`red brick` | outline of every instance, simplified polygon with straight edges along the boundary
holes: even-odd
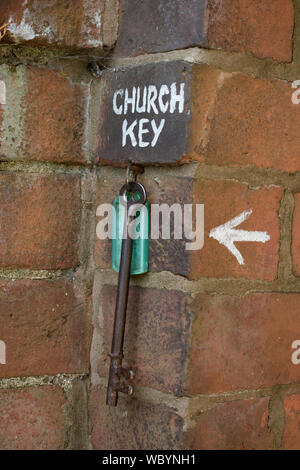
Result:
[[[2,280],[0,284],[0,339],[6,343],[6,365],[0,365],[0,377],[27,376],[63,373],[86,373],[89,369],[89,356],[91,327],[87,312],[88,303],[75,291],[72,282],[65,280],[50,281],[40,280],[29,280],[7,281]]]
[[[67,425],[65,413],[66,400],[64,394],[60,388],[52,386],[45,386],[38,388],[11,390],[0,390],[0,446],[1,450],[60,450],[64,449],[67,436]]]
[[[161,0],[154,2],[150,0],[121,0],[120,31],[116,49],[116,54],[120,56],[133,56],[145,53],[153,53],[198,46],[250,53],[261,58],[270,57],[277,61],[288,62],[292,60],[292,45],[294,22],[294,13],[293,4],[291,0],[231,0],[210,0],[206,1],[190,0],[187,5],[180,0]]]
[[[208,0],[208,21],[207,46],[211,48],[218,48],[233,51],[239,51],[253,54],[260,58],[270,57],[281,62],[290,62],[292,59],[292,55],[294,20],[294,13],[293,2],[290,0],[264,0],[263,2],[259,0],[228,0],[224,2],[221,0]]]
[[[294,272],[298,277],[300,274],[300,194],[296,194],[295,197],[295,201],[294,218],[293,223],[292,242],[292,246],[293,266]]]
[[[4,81],[6,89],[6,103],[3,107],[1,142],[1,159],[7,161],[8,159],[15,160],[42,161],[60,163],[68,163],[83,164],[87,162],[86,139],[89,89],[88,85],[72,83],[69,77],[64,73],[60,73],[50,70],[24,66],[14,67],[4,65],[0,66],[0,80]]]
[[[191,118],[189,124],[189,140],[186,154],[183,161],[197,160],[196,161],[204,162],[205,153],[209,142],[210,124],[213,114],[218,90],[224,79],[228,74],[210,67],[200,65],[202,66],[194,66],[193,70],[190,113],[191,111]]]
[[[283,437],[283,449],[288,450],[299,450],[300,430],[300,395],[292,395],[285,398],[284,402],[285,416],[285,425]]]
[[[209,136],[206,147],[203,151],[206,163],[229,166],[242,166],[253,165],[260,168],[272,168],[289,172],[295,172],[300,170],[299,155],[300,141],[298,125],[300,117],[300,107],[291,102],[292,90],[290,84],[277,80],[258,79],[242,74],[224,75],[220,77],[219,89],[216,94],[215,104],[211,108],[209,120]],[[201,140],[201,132],[199,128],[199,140]]]
[[[183,448],[183,420],[172,409],[162,404],[151,404],[141,402],[134,398],[120,397],[118,407],[113,409],[105,405],[106,391],[101,387],[92,387],[90,406],[91,428],[91,439],[94,449],[111,450],[174,450]]]
[[[70,268],[78,264],[78,242],[80,223],[80,180],[77,176],[63,175],[40,175],[16,173],[2,173],[0,177],[0,196],[2,202],[0,220],[1,224],[0,247],[0,266],[39,269],[61,269]]]
[[[209,410],[203,413],[196,419],[196,423],[194,427],[187,432],[187,448],[195,450],[272,450],[274,439],[268,427],[268,421],[269,417],[268,410],[269,398],[255,398],[241,401],[237,401],[220,404]]]
[[[75,0],[67,1],[55,0],[51,2],[37,2],[33,0],[7,0],[1,4],[0,13],[2,24],[9,23],[6,34],[1,42],[9,42],[25,44],[32,46],[47,46],[59,48],[81,50],[97,50],[98,54],[105,54],[112,46],[116,39],[116,30],[118,22],[117,13],[117,0]]]
[[[195,180],[193,188],[194,198],[194,204],[204,203],[205,209],[205,238],[204,247],[199,251],[190,251],[190,277],[194,279],[201,277],[228,278],[239,278],[273,280],[277,278],[277,273],[279,242],[279,224],[278,213],[283,190],[276,188],[249,189],[247,185],[230,181]],[[212,229],[224,224],[249,209],[253,211],[247,220],[235,229],[267,232],[271,239],[265,243],[253,242],[240,242],[235,244],[244,259],[244,265],[240,265],[232,253],[215,239],[209,236]]]
[[[210,295],[201,294],[195,300],[193,308],[196,316],[192,332],[192,343],[189,355],[190,359],[188,385],[189,392],[194,394],[201,393],[217,393],[237,390],[254,389],[282,384],[297,383],[300,378],[300,369],[291,362],[292,351],[291,344],[300,337],[299,315],[300,311],[299,294],[256,293],[242,297]]]
[[[84,86],[72,84],[69,79],[50,70],[36,69],[31,67],[26,69],[26,78],[27,88],[24,98],[23,111],[25,116],[24,121],[24,135],[22,145],[22,157],[31,160],[71,163],[85,163],[86,159],[84,147],[86,143],[87,109],[88,92]]]
[[[189,295],[179,291],[151,289],[145,289],[131,286],[130,291],[124,345],[124,365],[132,366],[136,373],[135,381],[138,385],[150,387],[180,395],[182,391],[187,359],[189,342],[189,330],[191,322],[191,313],[190,306],[191,300]],[[111,300],[116,298],[116,288],[106,285],[102,290],[100,302],[101,306],[100,322],[104,333],[104,337],[99,368],[100,375],[107,376],[109,364],[108,354],[110,351],[112,335],[114,311],[114,304]]]

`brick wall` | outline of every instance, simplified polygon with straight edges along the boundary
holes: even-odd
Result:
[[[0,449],[299,449],[300,369],[295,343],[300,340],[300,140],[299,136],[300,104],[292,103],[293,82],[300,79],[300,3],[296,0],[191,0],[159,0],[39,1],[3,1],[0,7],[1,46],[0,51],[0,198],[0,340],[6,344],[6,364],[0,364]],[[141,179],[152,203],[205,204],[204,248],[197,251],[187,251],[183,240],[154,240],[150,242],[150,273],[132,279],[125,344],[125,364],[135,366],[135,397],[121,396],[117,409],[104,405],[117,278],[110,265],[110,243],[96,238],[96,210],[100,203],[110,203],[123,183],[127,155],[109,146],[117,135],[109,100],[114,86],[131,87],[146,79],[148,85],[177,82],[178,78],[185,83],[186,103],[164,147],[156,146],[148,158],[141,148],[135,155],[148,165]],[[212,230],[251,208],[252,212],[240,229],[267,232],[271,240],[265,243],[236,243],[244,259],[243,265],[210,234]]]

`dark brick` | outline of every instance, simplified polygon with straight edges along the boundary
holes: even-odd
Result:
[[[111,450],[174,450],[183,448],[183,419],[175,413],[175,411],[163,404],[153,404],[144,403],[134,398],[120,398],[117,408],[111,408],[105,405],[106,390],[99,386],[92,388],[90,406],[91,428],[91,438],[94,449]]]
[[[205,1],[201,0],[189,0],[188,4],[179,0],[121,0],[120,31],[116,49],[116,54],[122,56],[126,56],[165,51],[184,48],[190,46],[205,44]]]
[[[145,289],[131,286],[130,291],[124,345],[125,365],[132,366],[136,373],[136,384],[143,386],[152,387],[156,389],[170,392],[179,395],[182,391],[188,357],[189,337],[191,318],[191,311],[190,306],[191,300],[189,295],[179,291],[151,289]],[[104,339],[99,367],[99,374],[106,377],[108,373],[109,359],[107,355],[110,351],[112,334],[114,311],[114,304],[111,300],[116,298],[116,288],[109,286],[105,286],[102,291],[100,300],[101,308],[101,322],[104,333]]]
[[[174,239],[174,218],[171,214],[170,221],[170,228],[171,240],[163,239],[160,226],[160,238],[157,240],[151,239],[149,243],[149,263],[150,271],[158,272],[163,271],[168,271],[188,277],[190,270],[190,258],[186,249],[186,240]],[[149,200],[151,204],[167,204],[171,206],[176,203],[183,207],[183,204],[191,204],[193,199],[192,191],[193,183],[192,178],[184,178],[184,182],[181,178],[169,177],[164,177],[157,180],[148,178],[139,178],[144,183],[149,195]],[[184,234],[184,228],[182,223],[182,231]]]

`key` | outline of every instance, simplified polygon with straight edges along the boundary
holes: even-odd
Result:
[[[145,188],[139,183],[135,181],[130,181],[121,188],[120,195],[120,202],[126,205],[127,210],[124,225],[124,234],[122,244],[121,257],[119,273],[117,295],[114,319],[114,326],[112,344],[110,358],[111,358],[106,403],[110,406],[117,406],[119,392],[127,393],[128,395],[132,395],[133,391],[132,385],[128,383],[134,376],[133,371],[122,367],[123,355],[123,348],[125,329],[130,277],[130,272],[132,252],[133,241],[128,232],[129,225],[134,219],[136,212],[141,204],[145,204],[147,197]],[[137,192],[140,197],[136,200]]]

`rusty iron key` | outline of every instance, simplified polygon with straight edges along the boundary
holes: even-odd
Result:
[[[113,337],[110,358],[111,358],[106,403],[110,406],[116,406],[118,401],[118,393],[122,392],[132,396],[133,388],[129,382],[134,376],[133,371],[122,367],[123,355],[123,348],[125,329],[128,298],[133,241],[128,232],[129,225],[134,219],[137,209],[146,202],[147,198],[146,191],[142,184],[135,181],[129,181],[121,188],[120,195],[120,202],[124,204],[127,209],[124,224],[124,230],[121,253],[116,304],[115,311]],[[137,193],[140,195],[138,201],[134,200]]]

